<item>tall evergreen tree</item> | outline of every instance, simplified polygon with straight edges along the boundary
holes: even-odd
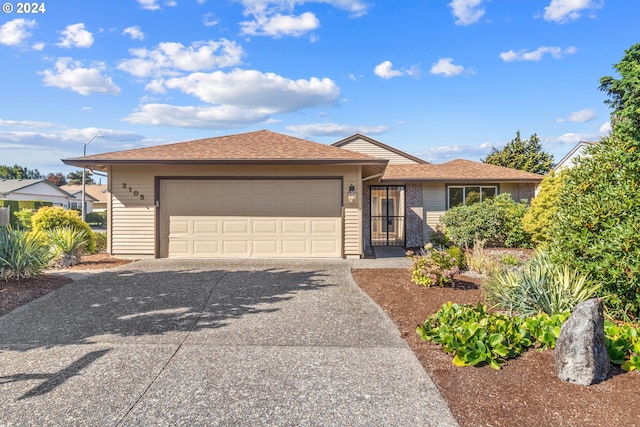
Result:
[[[521,139],[520,131],[518,130],[514,139],[500,150],[493,147],[491,152],[486,158],[481,160],[485,163],[516,169],[534,173],[545,174],[553,168],[553,155],[543,151],[541,146],[539,137],[534,133],[529,139],[525,140]]]

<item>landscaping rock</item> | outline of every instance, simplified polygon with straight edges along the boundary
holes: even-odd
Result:
[[[562,380],[582,385],[590,385],[602,381],[606,378],[610,368],[610,362],[604,338],[604,328],[603,307],[600,299],[591,299],[577,305],[569,318],[563,325],[554,352],[555,366],[558,377]]]

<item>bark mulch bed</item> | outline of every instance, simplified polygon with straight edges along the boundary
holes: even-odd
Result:
[[[637,371],[626,373],[616,368],[606,381],[592,386],[582,386],[566,383],[558,379],[555,374],[552,351],[529,350],[522,357],[512,360],[500,370],[496,371],[487,366],[479,367],[457,367],[452,364],[452,357],[441,351],[438,345],[421,340],[415,331],[416,327],[448,301],[475,304],[481,300],[481,292],[478,288],[479,280],[461,275],[456,276],[455,288],[427,288],[411,283],[409,270],[403,269],[377,270],[353,270],[353,277],[358,284],[388,315],[397,325],[401,335],[417,355],[424,368],[434,381],[448,403],[454,416],[462,426],[640,426],[640,408],[637,395],[640,388],[640,375]]]
[[[4,281],[0,280],[0,316],[5,314],[14,309],[71,282],[71,279],[62,275],[54,274],[46,274],[39,277],[31,278],[19,281]],[[132,262],[131,260],[127,260],[112,258],[108,254],[83,255],[81,262],[77,265],[69,268],[69,270],[101,270]]]

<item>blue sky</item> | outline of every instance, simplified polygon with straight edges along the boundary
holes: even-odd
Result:
[[[61,0],[38,3],[38,13],[18,13],[18,2],[4,3],[0,29],[0,164],[18,164],[44,173],[73,170],[60,162],[61,158],[82,156],[83,143],[100,131],[105,135],[86,146],[89,154],[266,129],[328,144],[359,132],[437,164],[456,158],[480,160],[495,146],[499,148],[512,139],[518,129],[525,138],[537,132],[545,149],[559,160],[580,140],[596,140],[609,130],[609,110],[598,87],[600,77],[614,73],[612,67],[630,46],[640,41],[640,2],[636,0],[141,0],[90,1]]]

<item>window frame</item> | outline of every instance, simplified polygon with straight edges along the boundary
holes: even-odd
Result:
[[[500,189],[498,184],[448,184],[446,187],[446,198],[447,210],[451,209],[450,189],[455,188],[459,189],[462,188],[463,192],[463,204],[460,206],[466,206],[467,188],[479,188],[480,198],[480,202],[482,202],[482,196],[484,188],[491,188],[495,189],[495,195],[494,197],[500,194]]]

